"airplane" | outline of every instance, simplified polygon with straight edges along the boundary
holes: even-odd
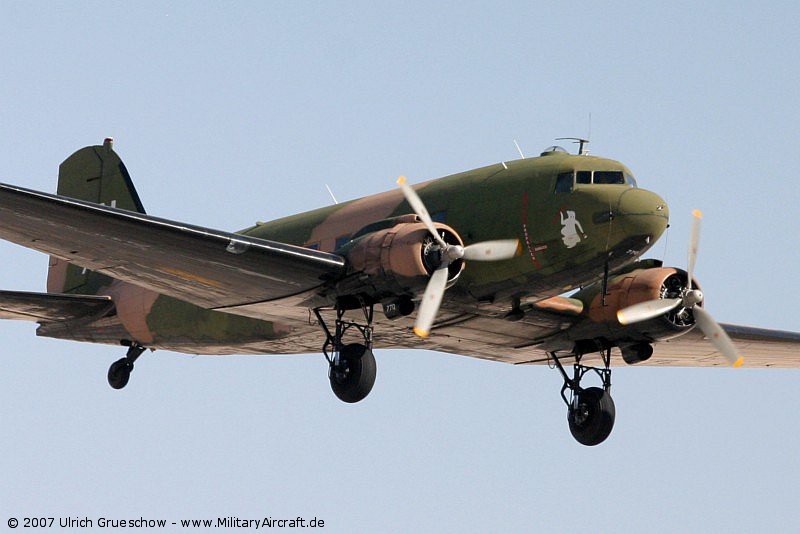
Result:
[[[348,404],[363,400],[372,390],[376,376],[374,349],[412,348],[433,350],[519,365],[549,365],[559,371],[570,433],[580,444],[591,446],[604,442],[614,427],[615,407],[611,393],[611,368],[618,365],[800,367],[800,333],[716,323],[704,306],[704,295],[693,273],[698,253],[701,213],[695,209],[686,270],[643,257],[670,224],[668,204],[655,193],[639,187],[631,170],[620,162],[587,154],[582,138],[577,155],[554,145],[536,157],[498,163],[411,186],[403,176],[390,191],[227,232],[147,215],[127,170],[108,137],[102,144],[79,149],[60,165],[56,195],[0,183],[0,238],[50,255],[46,293],[0,291],[0,317],[38,322],[37,336],[127,346],[126,355],[111,365],[106,376],[112,389],[127,386],[136,361],[147,349],[211,355],[324,353],[333,394]],[[587,375],[601,385],[584,388]]]

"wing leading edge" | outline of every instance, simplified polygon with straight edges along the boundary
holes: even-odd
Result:
[[[340,256],[296,246],[205,228],[4,184],[0,184],[0,237],[20,245],[60,257],[83,267],[207,308],[229,307],[278,299],[309,291],[340,275],[344,270],[345,259]]]

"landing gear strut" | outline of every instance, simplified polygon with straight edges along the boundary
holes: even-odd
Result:
[[[333,334],[326,324],[319,310],[315,308],[314,312],[326,335],[326,340],[323,346],[323,353],[329,365],[329,380],[334,394],[341,400],[348,403],[354,403],[363,400],[372,390],[376,376],[376,364],[372,348],[372,323],[374,310],[372,306],[362,305],[366,325],[344,320],[344,309],[336,308],[337,317]],[[364,343],[343,344],[342,340],[345,333],[352,329],[358,330]]]
[[[586,366],[581,364],[582,355],[576,355],[573,369],[573,378],[569,377],[555,352],[549,353],[564,380],[560,394],[567,406],[568,411],[567,416],[570,431],[575,439],[583,445],[592,446],[602,443],[610,434],[613,428],[615,417],[615,406],[610,393],[611,383],[611,371],[610,366],[611,348],[602,351],[603,363],[603,368]],[[581,380],[588,371],[594,371],[602,379],[602,387],[581,388]],[[569,396],[565,393],[569,390]]]
[[[129,381],[130,375],[134,368],[134,363],[138,358],[146,349],[137,343],[125,340],[120,343],[129,347],[126,356],[116,361],[110,366],[107,377],[110,386],[115,389],[121,389],[125,387]]]

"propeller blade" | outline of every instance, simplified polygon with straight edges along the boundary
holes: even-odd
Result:
[[[617,311],[617,317],[620,324],[626,325],[648,320],[668,312],[682,304],[683,298],[674,298],[672,299],[659,299],[642,302],[624,308]]]
[[[728,335],[706,310],[696,305],[692,310],[697,325],[713,345],[728,361],[734,367],[741,367],[743,363],[743,357],[737,351],[732,341]]]
[[[515,238],[510,240],[499,240],[479,242],[465,247],[463,257],[465,260],[486,261],[496,261],[509,259],[517,255],[520,250],[520,242]]]
[[[692,213],[693,217],[694,217],[691,231],[688,255],[688,262],[687,266],[688,278],[688,289],[691,290],[693,282],[693,275],[698,253],[700,234],[700,229],[702,217],[702,211],[695,209]]]
[[[439,309],[445,291],[448,278],[448,265],[445,261],[439,268],[435,270],[429,281],[419,305],[417,316],[413,330],[415,334],[422,338],[426,338],[430,333],[431,328]]]
[[[397,181],[406,199],[416,214],[425,225],[436,241],[442,249],[447,249],[447,244],[440,236],[424,204],[413,188],[408,184],[405,176],[400,176]]]

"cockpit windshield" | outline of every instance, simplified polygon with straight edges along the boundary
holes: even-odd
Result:
[[[603,170],[591,171],[579,170],[560,173],[557,178],[555,192],[559,193],[572,191],[575,185],[609,184],[614,185],[627,185],[634,188],[638,187],[636,181],[632,175],[627,172],[619,171],[611,171]]]
[[[593,183],[598,184],[624,184],[624,177],[622,171],[593,171]]]

